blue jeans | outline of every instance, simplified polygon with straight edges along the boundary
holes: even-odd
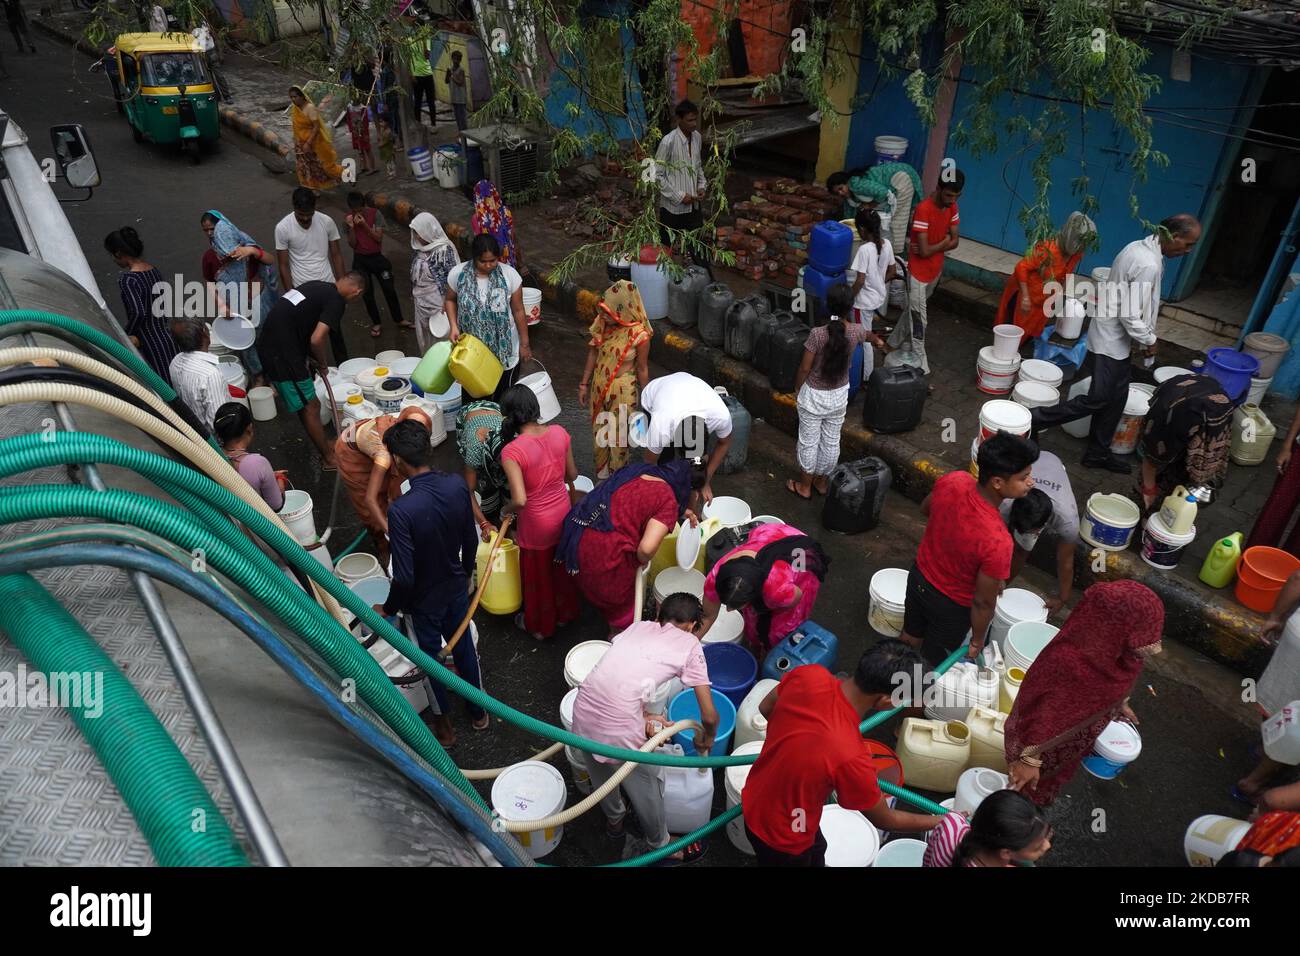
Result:
[[[468,611],[469,595],[462,590],[458,596],[447,603],[438,614],[409,613],[418,644],[427,654],[436,657]],[[452,658],[461,677],[476,687],[483,688],[478,656],[470,633],[466,632],[452,650]],[[450,703],[447,690],[439,681],[430,678],[435,697],[434,712],[441,716],[449,716]],[[467,700],[469,714],[472,720],[480,720],[487,712]]]

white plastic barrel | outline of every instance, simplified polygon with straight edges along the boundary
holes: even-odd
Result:
[[[417,181],[424,182],[431,180],[436,176],[431,151],[426,147],[414,147],[407,151],[408,159],[414,177]]]
[[[1091,416],[1090,416],[1063,423],[1061,427],[1065,432],[1073,437],[1083,439],[1088,437],[1091,423]],[[1067,401],[1089,392],[1091,379],[1087,377],[1073,383],[1067,393]]]
[[[1135,449],[1140,438],[1144,420],[1149,409],[1152,391],[1151,387],[1138,384],[1130,384],[1123,415],[1119,422],[1109,447],[1112,454],[1119,455],[1131,454]]]
[[[497,777],[493,784],[491,794],[492,806],[501,819],[514,823],[525,823],[546,818],[558,813],[564,808],[567,792],[563,777],[557,769],[546,763],[534,760],[526,760],[509,767]],[[514,834],[532,859],[539,859],[550,853],[558,846],[563,834],[563,826]]]

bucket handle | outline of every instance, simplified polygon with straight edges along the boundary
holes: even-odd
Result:
[[[541,370],[549,375],[543,363],[534,355],[530,360],[532,362],[537,365],[541,367]]]

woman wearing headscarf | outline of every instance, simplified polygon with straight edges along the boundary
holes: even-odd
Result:
[[[1049,296],[1045,286],[1051,283],[1065,284],[1067,276],[1076,270],[1085,250],[1096,235],[1095,225],[1086,215],[1077,211],[1071,214],[1055,238],[1038,243],[1031,252],[1020,260],[1006,282],[994,324],[1014,324],[1025,330],[1025,340],[1041,336],[1048,319],[1045,309]]]
[[[488,400],[477,400],[464,405],[456,417],[456,438],[458,449],[464,464],[463,475],[471,494],[471,501],[476,522],[485,541],[496,531],[504,496],[508,495],[508,482],[502,465],[501,454],[505,446],[502,430],[503,420],[499,404]]]
[[[502,259],[500,246],[494,236],[482,234],[474,237],[470,246],[471,260],[454,266],[448,274],[444,306],[449,322],[451,339],[456,342],[462,334],[470,334],[482,341],[501,363],[503,372],[493,397],[500,399],[514,383],[519,363],[533,359],[522,300],[522,276]]]
[[[474,193],[474,209],[471,224],[474,235],[488,234],[495,238],[501,250],[498,256],[511,267],[518,267],[518,254],[512,214],[493,183],[486,179],[477,182]]]
[[[807,621],[830,562],[819,543],[796,528],[785,524],[763,524],[751,531],[744,543],[723,556],[707,575],[704,588],[704,622],[700,635],[705,635],[724,607],[741,612],[745,622],[745,635],[760,662],[769,650]]]
[[[217,210],[207,210],[201,217],[201,227],[209,239],[213,270],[211,278],[205,270],[205,279],[213,284],[216,311],[220,314],[233,313],[247,317],[256,329],[260,329],[263,320],[279,297],[278,274],[275,257]],[[262,369],[255,347],[237,353],[256,383],[261,383]]]
[[[410,241],[413,252],[410,271],[417,341],[422,355],[436,342],[449,336],[449,326],[440,335],[431,328],[430,323],[433,317],[443,312],[448,275],[460,261],[456,248],[437,219],[431,213],[421,212],[410,221]]]
[[[593,453],[597,479],[603,479],[627,463],[629,451],[626,442],[621,440],[621,423],[625,423],[636,408],[639,390],[648,383],[648,359],[652,330],[639,291],[631,281],[620,280],[609,287],[598,305],[589,333],[587,361],[579,386],[579,403],[589,407],[593,432]]]
[[[619,468],[582,499],[567,514],[556,553],[570,575],[576,574],[578,586],[585,598],[603,614],[613,636],[633,624],[636,575],[651,562],[667,534],[684,518],[696,524],[696,516],[687,510],[691,492],[703,486],[705,475],[703,464],[682,458],[672,458],[668,451],[658,465],[636,462]]]
[[[381,565],[388,564],[387,518],[388,503],[401,495],[401,481],[392,465],[392,458],[383,441],[384,434],[397,422],[412,419],[431,430],[433,425],[427,414],[417,406],[407,406],[398,416],[386,415],[360,421],[349,421],[340,432],[335,447],[339,473],[358,517],[372,536]]]
[[[1105,727],[1117,718],[1136,724],[1137,720],[1129,704],[1129,694],[1147,659],[1160,652],[1165,606],[1152,590],[1136,581],[1116,581],[1090,586],[1068,620],[1027,671],[1005,726],[1005,752],[1013,788],[1022,792],[1041,807],[1051,804],[1073,775]]]
[[[297,176],[301,186],[315,190],[331,189],[340,183],[342,172],[333,143],[332,131],[317,107],[297,85],[290,88],[291,113]]]
[[[1169,379],[1157,387],[1150,404],[1139,443],[1139,452],[1142,458],[1140,494],[1146,509],[1152,508],[1179,485],[1219,487],[1226,476],[1234,405],[1216,379],[1206,375],[1188,374]]]

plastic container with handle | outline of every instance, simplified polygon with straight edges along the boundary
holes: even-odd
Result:
[[[453,378],[473,397],[482,398],[492,394],[496,388],[504,371],[502,364],[485,343],[473,335],[462,333],[451,351],[448,365]]]
[[[1207,555],[1199,574],[1201,581],[1214,588],[1224,588],[1234,580],[1242,553],[1243,533],[1235,532],[1230,535],[1217,541]]]

